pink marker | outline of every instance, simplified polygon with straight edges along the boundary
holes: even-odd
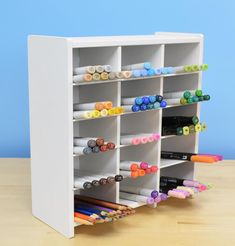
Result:
[[[155,203],[157,203],[161,202],[161,198],[162,197],[158,196],[154,199]]]
[[[173,191],[179,192],[183,193],[186,197],[190,197],[191,195],[188,191],[179,189],[173,189]]]
[[[142,137],[140,138],[141,144],[146,144],[148,141],[148,137]]]
[[[156,173],[158,170],[158,166],[151,166],[150,169],[152,173]]]
[[[141,139],[139,138],[133,138],[132,140],[132,144],[135,145],[137,145],[141,143]]]
[[[158,141],[160,139],[160,135],[158,134],[153,134],[153,137],[155,141]]]
[[[149,165],[149,164],[145,162],[141,162],[140,164],[140,168],[143,169],[147,169]]]

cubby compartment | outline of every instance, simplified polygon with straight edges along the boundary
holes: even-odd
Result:
[[[121,96],[124,97],[134,97],[152,95],[157,95],[161,94],[161,78],[152,78],[150,77],[149,79],[133,80],[127,81],[123,81],[121,85]]]
[[[92,120],[88,120],[74,123],[74,137],[101,137],[105,139],[103,140],[110,142],[114,142],[117,146],[117,140],[118,142],[117,135],[117,129],[118,125],[117,118],[115,117],[109,117],[107,118],[99,118]]]
[[[118,106],[118,83],[104,83],[102,84],[93,84],[85,86],[75,87],[73,89],[73,103],[84,103],[95,102],[112,101],[113,103],[113,107]]]
[[[163,138],[161,142],[161,150],[164,151],[182,152],[195,153],[196,149],[197,134],[195,132],[194,134],[190,134],[186,136],[172,136],[167,138]]]
[[[199,53],[200,47],[200,43],[183,43],[179,44],[166,44],[165,47],[164,66],[181,66],[194,64],[198,64],[200,60],[200,51]]]
[[[177,107],[173,107],[165,108],[163,111],[163,117],[166,116],[191,116],[198,115],[198,107],[197,103],[193,103],[195,104],[189,104]]]
[[[137,46],[123,46],[122,49],[122,61],[121,65],[123,66],[133,64],[146,62],[150,62],[152,65],[152,67],[158,67],[162,66],[163,46],[161,45],[139,45]]]
[[[163,88],[163,93],[169,92],[182,91],[190,90],[194,90],[198,89],[199,85],[199,74],[197,73],[193,73],[195,74],[187,74],[176,76],[165,77],[164,79]]]
[[[126,115],[121,115],[121,134],[125,135],[126,134],[130,134],[149,133],[160,133],[160,123],[159,125],[161,115],[159,109],[159,111],[155,110],[151,110],[147,111],[143,111],[139,113],[128,114]]]
[[[75,194],[80,194],[82,195],[91,197],[108,201],[113,202],[118,202],[117,184],[118,183],[114,183],[112,184],[107,184],[102,186],[94,187],[90,189],[84,190],[79,190],[75,191]]]
[[[194,170],[195,166],[193,162],[183,162],[183,163],[176,165],[171,166],[161,169],[160,177],[161,176],[166,176],[178,178],[187,179],[194,179]]]
[[[116,174],[117,172],[117,161],[118,157],[117,156],[118,154],[116,149],[112,150],[111,150],[104,153],[99,153],[80,156],[78,157],[74,157],[74,168],[81,172],[81,176],[84,173],[88,172],[97,174],[101,174],[103,175],[107,173],[112,174]]]
[[[73,67],[79,67],[93,65],[111,65],[113,71],[120,71],[120,61],[119,63],[120,57],[120,47],[91,47],[89,48],[74,48],[73,51]]]

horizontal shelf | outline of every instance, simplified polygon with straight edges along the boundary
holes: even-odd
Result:
[[[146,203],[142,203],[128,200],[124,199],[119,199],[119,203],[122,204],[129,206],[132,208],[136,208],[146,205]]]
[[[188,162],[188,161],[183,160],[179,160],[165,159],[161,159],[160,162],[160,169],[172,166],[183,163]]]
[[[134,78],[123,79],[105,80],[94,81],[86,82],[73,83],[73,87],[74,86],[90,85],[94,84],[109,83],[118,82],[133,81],[138,80],[151,79],[164,77],[181,76],[179,75],[195,74],[200,72],[202,71],[197,71],[193,72],[186,72],[170,74],[165,74],[150,76],[146,76]]]

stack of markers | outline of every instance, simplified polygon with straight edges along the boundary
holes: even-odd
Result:
[[[88,225],[94,225],[94,224],[110,222],[115,221],[119,219],[135,213],[135,210],[128,206],[111,202],[96,199],[89,197],[79,195],[75,195],[74,200],[74,221],[81,224]]]
[[[165,101],[161,95],[147,95],[149,96],[130,97],[121,99],[121,102],[126,113],[127,112],[134,112],[150,110],[154,109],[163,108],[167,106],[167,102]]]
[[[78,104],[74,104],[73,107],[74,110],[73,115],[74,119],[79,119],[84,118],[86,119],[103,117],[108,116],[116,115],[121,114],[124,112],[124,108],[122,107],[113,107],[113,103],[110,101],[105,101],[103,102],[86,103]]]
[[[153,207],[159,202],[162,200],[166,200],[167,198],[168,197],[164,194],[159,195],[158,191],[140,187],[132,186],[127,186],[121,185],[120,190],[120,198],[136,202],[145,203],[145,204],[150,206]]]
[[[206,94],[203,95],[203,94],[202,90],[188,90],[184,91],[168,92],[166,92],[164,93],[164,97],[166,100],[168,105],[175,105],[182,104],[182,105],[195,103],[203,101],[207,101],[210,100],[210,95]]]
[[[169,197],[173,197],[181,199],[186,199],[184,198],[190,197],[196,193],[204,191],[210,188],[210,186],[203,184],[197,181],[192,180],[188,180],[176,178],[162,176],[160,179],[160,192],[165,194],[169,196]]]
[[[121,161],[120,164],[120,174],[126,177],[136,178],[148,174],[156,173],[158,171],[158,167],[155,165],[150,165],[146,162],[132,161]]]
[[[180,66],[174,67],[165,67],[153,68],[150,62],[143,62],[145,63],[132,64],[124,66],[122,66],[122,70],[129,71],[133,72],[132,73],[132,77],[136,78],[143,77],[153,76],[160,75],[171,74],[180,73],[189,72],[206,71],[208,68],[208,64],[196,65],[198,64]]]
[[[160,135],[155,133],[141,133],[141,134],[123,135],[121,136],[120,140],[120,144],[123,145],[136,145],[150,143],[156,141],[158,141],[160,139]]]
[[[75,168],[74,186],[75,188],[80,189],[90,189],[90,188],[108,184],[113,184],[111,183],[119,182],[123,180],[123,176],[121,174],[117,175],[111,174],[92,174],[87,172],[83,172],[79,170],[78,173]]]
[[[162,122],[162,134],[163,136],[170,135],[179,135],[177,136],[184,135],[188,135],[192,133],[201,132],[205,130],[207,126],[206,125],[205,123],[199,123],[199,118],[196,116],[192,116],[188,117],[184,116],[171,116],[167,117],[163,117]]]
[[[74,154],[79,155],[95,153],[102,152],[106,152],[106,151],[115,149],[115,144],[112,142],[105,142],[104,138],[100,138],[84,137],[77,137],[75,138],[74,139],[74,146],[73,150]]]
[[[161,151],[161,158],[166,159],[182,160],[186,160],[194,162],[198,162],[211,163],[217,162],[223,160],[223,156],[219,155],[207,154],[201,154],[189,153],[179,152],[165,151]]]

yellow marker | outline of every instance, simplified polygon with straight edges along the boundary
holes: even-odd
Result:
[[[95,118],[101,117],[101,115],[100,111],[96,110],[93,110],[92,113],[92,117]]]
[[[199,71],[200,69],[201,68],[197,65],[195,64],[191,66],[192,71]]]
[[[109,77],[107,72],[102,72],[100,75],[101,80],[108,80]]]
[[[206,123],[201,123],[201,131],[205,131],[207,127]]]
[[[100,111],[101,118],[102,117],[104,117],[108,115],[108,110],[106,109],[104,109]]]
[[[115,114],[122,114],[124,111],[123,107],[115,107],[114,110],[115,110]]]
[[[183,135],[189,135],[189,127],[188,126],[184,126],[183,129]]]
[[[199,123],[195,125],[195,132],[201,132],[202,130],[201,124]]]
[[[191,72],[192,70],[191,66],[187,65],[184,66],[184,71],[187,72]]]
[[[108,110],[108,115],[113,116],[111,115],[115,115],[115,108],[112,108]]]
[[[183,105],[187,104],[187,99],[183,98],[180,99],[180,104],[184,104]]]
[[[99,73],[95,73],[92,75],[92,79],[96,81],[99,80],[100,80],[100,74]]]

